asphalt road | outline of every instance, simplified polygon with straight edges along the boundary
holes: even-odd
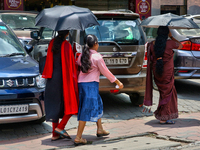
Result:
[[[158,102],[159,95],[158,91],[154,90],[153,94],[153,98],[154,102],[150,113],[143,113],[143,111],[144,107],[137,107],[132,105],[128,96],[125,94],[114,95],[110,94],[105,95],[101,95],[103,100],[104,106],[104,114],[102,120],[102,122],[106,122],[113,123],[140,117],[152,116],[155,109],[156,109]],[[180,79],[175,81],[175,85],[178,93],[178,108],[180,113],[195,112],[199,112],[200,110],[200,100],[199,96],[200,86],[200,80],[180,80]],[[31,136],[36,135],[51,133],[52,128],[51,127],[51,123],[47,122],[45,122],[41,124],[25,123],[9,124],[4,125],[0,125],[0,141],[4,140],[17,139],[23,137]],[[74,117],[70,118],[69,122],[66,127],[66,129],[72,129],[77,127],[78,123],[75,115]],[[92,125],[95,123],[91,123],[89,121],[86,125]]]

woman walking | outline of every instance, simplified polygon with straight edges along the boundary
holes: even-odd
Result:
[[[52,141],[53,141],[64,138],[72,139],[64,129],[68,121],[72,115],[78,113],[78,87],[76,69],[75,64],[75,60],[72,49],[70,43],[66,39],[67,35],[68,37],[69,31],[67,30],[62,31],[58,31],[58,35],[54,39],[50,41],[47,53],[46,63],[44,69],[42,76],[43,78],[47,78],[47,81],[45,91],[45,103],[46,121],[51,121],[53,129],[52,134]],[[59,122],[59,118],[63,119]]]
[[[153,88],[152,83],[152,73],[153,71],[154,80],[158,88],[158,90],[160,94],[159,103],[157,109],[154,113],[157,120],[158,119],[159,120],[161,124],[172,124],[176,123],[170,119],[173,119],[178,118],[177,93],[174,84],[174,63],[173,59],[174,53],[173,49],[180,49],[182,48],[182,44],[173,37],[168,27],[166,26],[160,26],[157,31],[157,36],[155,41],[153,41],[147,45],[147,53],[148,57],[147,66],[146,87],[145,95],[144,100],[144,105],[149,106],[153,105],[152,104],[152,92]],[[172,38],[170,39],[172,40],[168,40],[168,37]]]
[[[79,124],[77,133],[76,137],[74,141],[76,146],[82,144],[86,144],[87,140],[82,138],[82,134],[87,120],[88,121],[96,122],[97,126],[97,137],[106,136],[110,133],[104,130],[101,122],[101,118],[103,114],[103,105],[102,100],[99,94],[99,77],[101,72],[111,83],[115,82],[119,87],[119,89],[123,89],[123,84],[108,70],[102,57],[97,51],[99,46],[98,43],[97,37],[94,35],[88,35],[86,38],[85,43],[86,43],[82,52],[78,59],[78,65],[79,65],[81,69],[80,73],[78,77],[79,98],[80,100],[79,105],[78,118]]]

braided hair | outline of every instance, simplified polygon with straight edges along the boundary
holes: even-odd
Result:
[[[97,37],[94,35],[90,34],[86,36],[84,40],[85,44],[82,52],[81,63],[81,67],[80,67],[82,72],[85,73],[87,73],[90,68],[91,68],[90,53],[90,48],[91,48],[97,43],[98,43]]]
[[[154,47],[154,51],[157,59],[156,66],[156,73],[161,76],[163,72],[163,60],[162,58],[165,50],[167,39],[168,39],[169,29],[167,26],[159,26],[158,30],[157,31],[157,35]]]
[[[69,30],[61,30],[63,31],[58,31],[58,34],[54,39],[52,50],[53,54],[55,54],[59,53],[59,52],[61,49],[62,42],[66,40],[65,37],[69,32]]]

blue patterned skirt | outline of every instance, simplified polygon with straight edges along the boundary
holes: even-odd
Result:
[[[99,82],[81,82],[83,83],[78,83],[79,93],[79,106],[78,117],[78,121],[90,121],[95,122],[103,116],[103,103],[101,98],[99,94]]]

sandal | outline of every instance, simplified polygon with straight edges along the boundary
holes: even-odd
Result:
[[[175,124],[175,121],[169,120],[165,121],[167,122],[160,122],[160,124]]]
[[[60,131],[54,130],[55,133],[59,134],[65,138],[71,139],[71,138],[66,131],[67,130],[63,130],[59,132]],[[65,135],[66,132],[67,135]]]
[[[52,137],[51,140],[52,141],[56,141],[62,139],[63,139],[65,138],[60,135],[56,137]]]
[[[106,136],[110,134],[110,133],[102,129],[98,129],[97,131],[97,135],[96,133],[97,137],[99,137]],[[99,130],[101,133],[98,133]]]
[[[74,144],[75,146],[84,145],[88,143],[86,139],[84,139],[81,137],[82,138],[76,137],[74,141]]]

